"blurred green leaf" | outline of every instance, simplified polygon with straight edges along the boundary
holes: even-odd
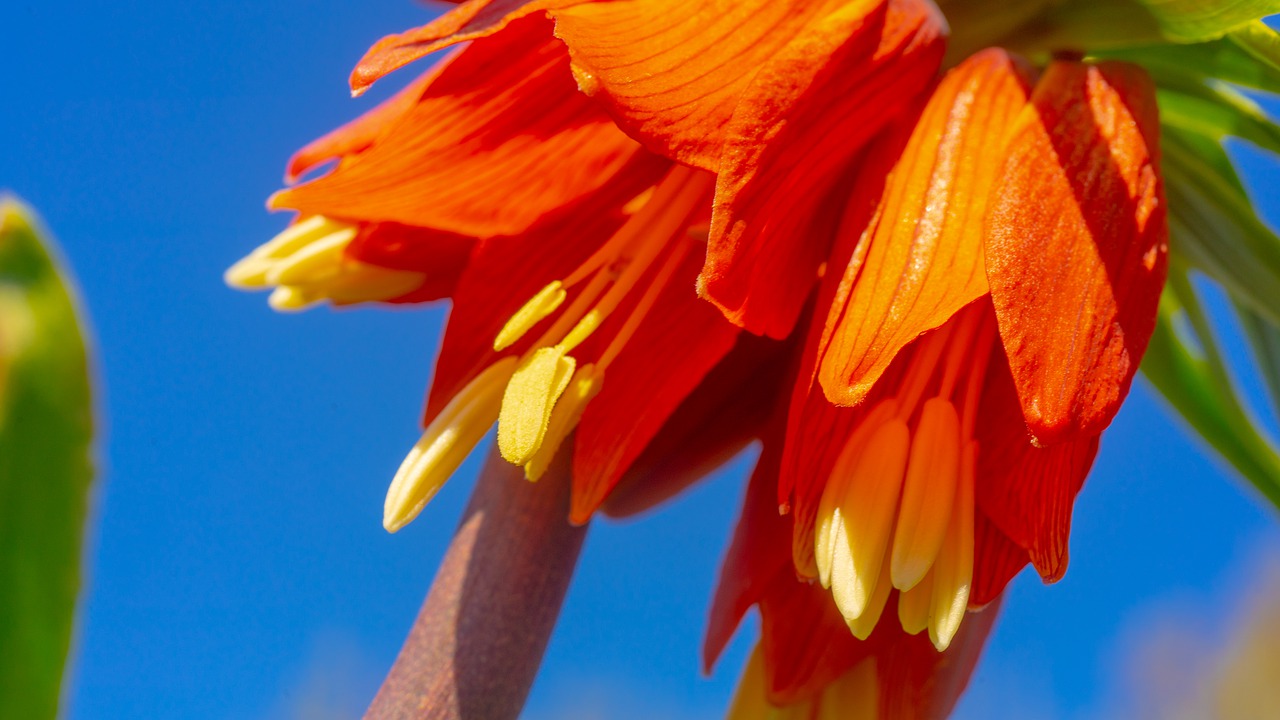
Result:
[[[0,718],[37,720],[56,717],[63,670],[69,650],[80,578],[81,546],[92,467],[90,453],[92,414],[85,345],[69,289],[27,210],[16,201],[0,198],[0,659]]]
[[[1222,284],[1230,294],[1273,322],[1280,322],[1280,304],[1276,301],[1280,288],[1280,241],[1256,215],[1225,152],[1213,138],[1184,132],[1176,128],[1166,128],[1162,142],[1165,182],[1170,215],[1171,249],[1186,261]]]
[[[1280,93],[1280,63],[1263,61],[1243,44],[1239,37],[1251,38],[1246,43],[1256,42],[1264,48],[1270,47],[1266,38],[1275,39],[1275,32],[1259,22],[1232,33],[1226,37],[1196,44],[1163,44],[1095,51],[1093,55],[1096,59],[1109,59],[1126,61],[1141,65],[1158,77],[1178,73],[1202,79],[1212,78],[1259,90]],[[1277,60],[1280,60],[1280,47],[1276,47]]]
[[[1170,270],[1169,282],[1162,297],[1158,321],[1141,368],[1144,374],[1199,435],[1213,447],[1274,504],[1280,508],[1280,458],[1269,441],[1259,434],[1256,424],[1235,391],[1206,315],[1200,305],[1185,269],[1174,263]]]
[[[1228,36],[1229,40],[1242,49],[1259,62],[1259,72],[1275,72],[1280,71],[1280,34],[1260,20],[1242,26],[1232,31]]]
[[[1148,9],[1159,24],[1165,36],[1173,42],[1188,43],[1218,38],[1233,30],[1280,11],[1280,0],[1137,0]]]
[[[1265,317],[1237,301],[1236,310],[1254,352],[1260,371],[1271,395],[1273,406],[1280,415],[1280,328]]]
[[[1202,135],[1219,142],[1228,136],[1241,138],[1271,152],[1280,154],[1280,128],[1250,99],[1227,87],[1219,85],[1211,86],[1191,78],[1170,78],[1156,76],[1160,83],[1157,93],[1161,119],[1164,125]]]

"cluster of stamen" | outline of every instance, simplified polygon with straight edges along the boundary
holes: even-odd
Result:
[[[819,502],[815,536],[815,556],[820,583],[830,590],[852,633],[865,640],[879,622],[893,589],[898,590],[898,616],[904,630],[914,635],[926,629],[938,650],[948,647],[966,612],[973,571],[974,487],[977,453],[974,429],[987,364],[996,339],[995,321],[988,308],[980,305],[963,309],[951,321],[920,339],[897,391],[868,408],[838,456]]]
[[[550,283],[514,313],[494,339],[494,351],[504,351],[546,320],[551,323],[522,354],[503,357],[469,382],[428,427],[398,471],[389,490],[384,511],[384,527],[393,532],[412,520],[497,420],[499,450],[505,459],[524,468],[527,479],[538,480],[565,439],[576,427],[588,403],[600,392],[607,369],[627,344],[692,247],[689,227],[709,205],[713,176],[678,166],[652,189],[628,205],[630,216],[620,229],[568,277]],[[579,364],[573,353],[634,293],[639,293],[626,318],[593,363]]]
[[[242,289],[273,289],[268,301],[275,310],[298,311],[324,301],[339,305],[387,300],[406,294],[420,286],[426,277],[421,273],[388,269],[362,262],[349,256],[347,249],[357,236],[358,228],[354,225],[317,215],[302,218],[226,271],[225,280],[229,285]]]

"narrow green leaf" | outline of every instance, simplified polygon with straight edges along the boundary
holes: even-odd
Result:
[[[1250,24],[1226,37],[1195,44],[1163,44],[1095,51],[1092,56],[1097,59],[1120,60],[1139,64],[1157,76],[1175,74],[1189,75],[1201,79],[1212,78],[1259,90],[1280,94],[1280,48],[1276,48],[1277,62],[1267,62],[1245,47],[1237,37],[1248,37],[1247,43],[1257,42],[1267,48],[1266,40],[1257,40],[1257,37],[1275,36],[1274,31],[1259,22],[1260,31]]]
[[[1157,94],[1162,124],[1205,136],[1220,141],[1228,136],[1241,138],[1271,152],[1280,154],[1280,128],[1254,103],[1246,97],[1224,86],[1209,86],[1190,78],[1178,78],[1156,77],[1160,84]],[[1177,80],[1190,80],[1182,84]]]
[[[1211,138],[1183,132],[1176,128],[1166,128],[1162,142],[1165,184],[1170,216],[1171,248],[1176,255],[1219,282],[1234,296],[1271,321],[1280,323],[1280,240],[1257,217],[1224,151]]]
[[[1156,19],[1166,37],[1173,42],[1189,43],[1218,38],[1233,30],[1280,11],[1280,0],[1139,0]]]
[[[1260,19],[1242,26],[1232,31],[1227,37],[1232,42],[1258,61],[1261,72],[1280,72],[1280,35]]]
[[[92,468],[90,456],[92,418],[85,346],[69,289],[26,209],[15,201],[0,198],[0,660],[0,718],[56,718],[63,669],[67,658],[80,579],[81,544]]]
[[[1251,344],[1260,372],[1269,390],[1274,408],[1280,415],[1280,327],[1242,303],[1236,301],[1235,308]]]
[[[1259,434],[1256,424],[1236,394],[1207,318],[1199,304],[1184,269],[1173,267],[1161,302],[1159,318],[1141,368],[1144,374],[1197,433],[1214,448],[1275,505],[1280,509],[1280,458],[1269,441]],[[1179,336],[1180,326],[1193,336],[1189,341]]]

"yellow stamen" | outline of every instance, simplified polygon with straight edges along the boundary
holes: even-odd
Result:
[[[327,282],[298,286],[316,293],[335,304],[339,305],[363,302],[389,300],[406,294],[421,286],[426,279],[426,275],[422,273],[388,269],[345,258],[342,264],[340,274]]]
[[[494,340],[493,350],[502,351],[516,342],[537,324],[559,308],[568,295],[562,283],[557,280],[549,284],[527,302],[508,320]]]
[[[567,388],[574,373],[577,362],[558,345],[548,348],[539,348],[523,361],[510,379],[502,399],[499,417],[498,444],[502,456],[513,464],[524,465],[530,461],[541,445],[548,429],[551,415],[557,401]]]
[[[946,540],[935,564],[932,608],[929,623],[930,639],[939,651],[946,650],[959,628],[967,609],[973,572],[974,552],[974,489],[977,443],[971,440],[964,448],[959,482]]]
[[[892,588],[890,574],[889,563],[882,563],[881,575],[877,581],[869,602],[861,614],[857,618],[846,619],[846,623],[853,635],[861,640],[867,640],[874,630],[882,615]]]
[[[893,586],[901,590],[908,590],[917,584],[932,566],[942,544],[952,512],[952,502],[959,476],[960,444],[960,420],[950,400],[936,397],[925,402],[913,437],[900,510],[892,548],[892,570]]]
[[[910,430],[900,418],[893,418],[876,428],[863,452],[854,457],[844,451],[837,460],[832,473],[848,474],[850,481],[836,508],[840,522],[832,524],[834,550],[830,577],[832,594],[837,606],[847,621],[856,619],[867,610],[881,573],[897,510],[910,444]]]
[[[582,317],[559,344],[566,352],[570,352],[583,342],[600,327],[604,319],[604,314],[597,308],[593,308]]]
[[[266,283],[276,285],[299,284],[318,281],[336,275],[345,249],[356,236],[356,228],[350,226],[317,239],[275,263],[265,275]]]
[[[229,285],[245,289],[265,287],[269,285],[265,278],[266,274],[278,260],[285,258],[314,241],[350,227],[346,224],[331,220],[323,216],[312,216],[290,226],[266,243],[257,248],[225,272],[224,279]]]
[[[905,632],[914,635],[918,634],[928,627],[933,598],[933,572],[925,574],[923,579],[910,589],[900,593],[898,604],[898,614],[900,623]]]
[[[588,364],[578,369],[569,386],[556,404],[551,416],[543,441],[534,455],[524,466],[527,479],[532,482],[538,480],[550,465],[563,441],[576,427],[587,405],[601,391],[604,374],[594,365]]]
[[[390,532],[395,532],[414,519],[490,428],[498,414],[503,390],[519,363],[515,357],[507,357],[494,363],[466,385],[446,406],[428,427],[400,466],[388,490],[384,508],[384,527]]]
[[[282,312],[297,312],[305,309],[319,302],[322,298],[301,288],[292,286],[282,286],[274,289],[268,298],[268,303],[272,309]]]
[[[825,587],[831,587],[831,573],[835,550],[835,526],[844,522],[838,510],[839,501],[845,494],[852,477],[847,473],[832,472],[820,501],[815,531],[814,552],[820,582]],[[898,411],[895,401],[887,400],[880,403],[870,411],[851,436],[842,451],[841,457],[855,458],[862,455],[875,430]]]

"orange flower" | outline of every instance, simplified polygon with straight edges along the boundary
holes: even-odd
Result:
[[[672,3],[657,15],[647,2],[523,3],[472,1],[424,27],[377,44],[352,77],[357,92],[382,74],[445,46],[471,41],[381,107],[300,151],[290,163],[289,179],[336,158],[332,172],[273,196],[271,207],[298,211],[299,222],[228,273],[232,284],[276,287],[272,305],[287,308],[322,301],[419,301],[447,295],[455,301],[426,412],[427,432],[402,467],[388,495],[386,526],[392,530],[411,520],[497,418],[501,453],[536,479],[567,435],[576,428],[572,520],[585,523],[673,412],[732,347],[740,327],[781,337],[789,333],[815,281],[833,232],[821,201],[846,171],[847,161],[928,84],[940,61],[943,20],[925,0],[889,2],[745,3],[721,14],[709,3]],[[686,62],[713,43],[722,60],[706,66]],[[733,323],[688,291],[696,284]],[[707,242],[705,254],[689,252],[698,240]]]
[[[384,74],[443,48],[463,44],[390,101],[300,151],[289,164],[288,182],[333,160],[330,172],[277,193],[270,205],[299,213],[295,224],[227,273],[233,285],[275,288],[271,304],[290,309],[321,302],[454,300],[418,441],[391,483],[383,522],[391,532],[410,522],[496,421],[500,453],[535,481],[573,435],[572,521],[583,523],[602,505],[623,514],[667,497],[751,437],[766,434],[765,449],[722,577],[706,648],[710,663],[752,605],[763,614],[763,638],[742,685],[735,715],[748,718],[764,701],[799,717],[857,705],[867,717],[937,716],[948,712],[965,683],[996,613],[969,614],[997,601],[1008,580],[1030,561],[1048,582],[1065,572],[1071,507],[1152,335],[1167,263],[1167,230],[1152,82],[1134,65],[1057,59],[1042,70],[1001,49],[982,50],[939,77],[946,23],[930,0],[469,0],[428,25],[377,42],[351,77],[357,94]]]
[[[758,605],[764,622],[762,644],[740,690],[737,717],[749,717],[757,685],[784,716],[816,717],[820,706],[842,696],[854,717],[942,717],[961,690],[994,612],[965,617],[997,600],[1004,586],[1029,560],[1048,583],[1061,578],[1066,566],[1071,507],[1096,454],[1098,438],[1126,394],[1153,328],[1167,261],[1167,225],[1159,172],[1153,86],[1141,71],[1126,65],[1054,61],[1037,81],[1028,65],[1001,50],[978,53],[945,75],[912,126],[890,130],[861,164],[828,267],[818,298],[784,426],[767,445],[722,576],[708,639],[708,658],[716,656],[749,606]],[[919,653],[924,629],[936,651]],[[786,522],[770,511],[775,504],[790,512]]]

